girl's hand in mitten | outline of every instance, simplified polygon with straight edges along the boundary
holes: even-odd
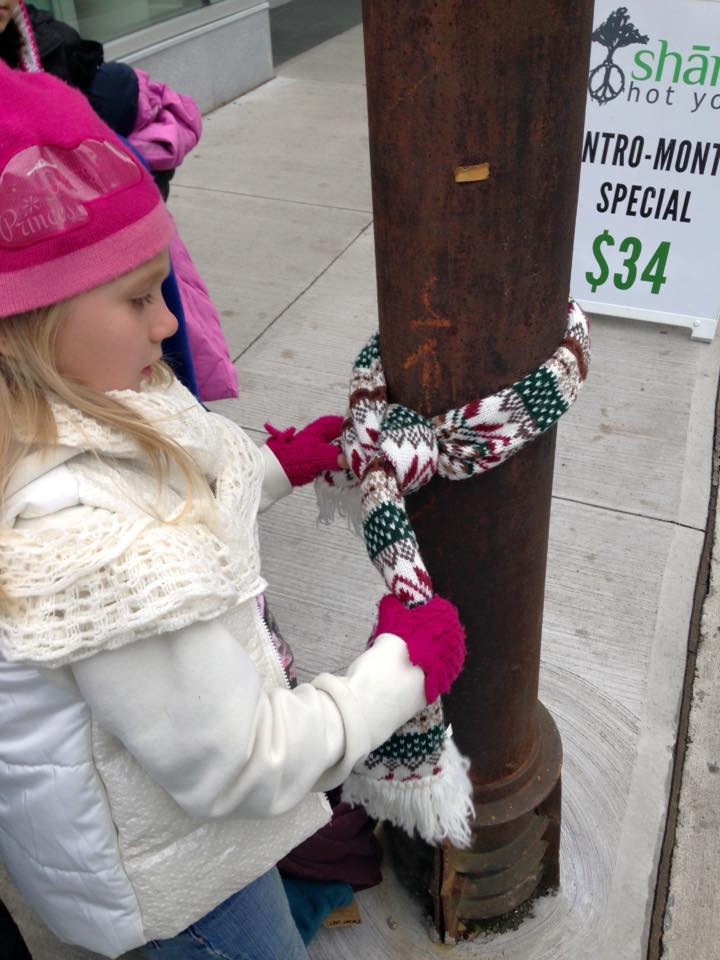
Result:
[[[263,425],[270,435],[267,445],[280,463],[293,487],[307,484],[326,471],[335,471],[345,468],[346,462],[338,445],[330,442],[339,438],[344,418],[337,416],[325,416],[314,421],[297,433],[294,426],[281,432],[267,423]]]
[[[409,609],[391,593],[380,600],[378,611],[378,620],[372,639],[383,633],[392,633],[401,638],[406,644],[411,663],[420,667],[425,675],[425,694],[427,703],[433,702],[441,694],[447,692],[461,670],[465,656],[465,631],[460,621],[456,606],[436,594],[428,603]]]

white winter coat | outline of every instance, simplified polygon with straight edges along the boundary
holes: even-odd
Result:
[[[151,515],[157,502],[155,482],[136,448],[121,435],[100,427],[58,403],[54,407],[61,443],[50,454],[29,456],[13,473],[0,532],[0,574],[17,603],[0,621],[0,857],[28,902],[61,940],[113,957],[151,940],[173,936],[261,874],[330,819],[323,791],[342,782],[354,764],[424,705],[424,674],[409,662],[403,641],[385,633],[340,676],[324,674],[290,692],[254,598],[264,589],[257,552],[256,512],[291,489],[282,469],[268,449],[260,451],[240,429],[217,415],[207,414],[179,384],[118,394],[190,450],[212,484],[219,516],[214,522],[195,511],[171,525]],[[183,503],[183,481],[174,476],[159,505],[165,517]]]

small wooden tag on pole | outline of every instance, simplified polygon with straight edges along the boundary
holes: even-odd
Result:
[[[488,162],[478,164],[456,167],[454,173],[455,182],[460,183],[484,181],[490,179],[490,166]]]

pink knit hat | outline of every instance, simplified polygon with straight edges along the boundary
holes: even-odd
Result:
[[[91,109],[84,96],[49,74],[15,72],[0,62],[0,294],[0,318],[45,306],[92,289],[138,267],[167,247],[172,236],[171,223],[159,193],[147,171]]]

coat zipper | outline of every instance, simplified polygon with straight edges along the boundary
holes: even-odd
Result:
[[[272,634],[265,620],[256,604],[256,611],[259,618],[265,635],[273,652],[275,660],[284,679],[286,688],[292,692],[292,687],[286,671],[282,664],[280,656],[272,637]],[[326,792],[322,791],[315,791],[322,798],[323,804],[332,816],[332,809]]]
[[[273,640],[272,634],[265,619],[260,612],[256,603],[256,610],[262,626],[264,633],[273,652],[275,661],[283,677],[287,690],[293,690],[287,673],[282,664],[279,652]]]

